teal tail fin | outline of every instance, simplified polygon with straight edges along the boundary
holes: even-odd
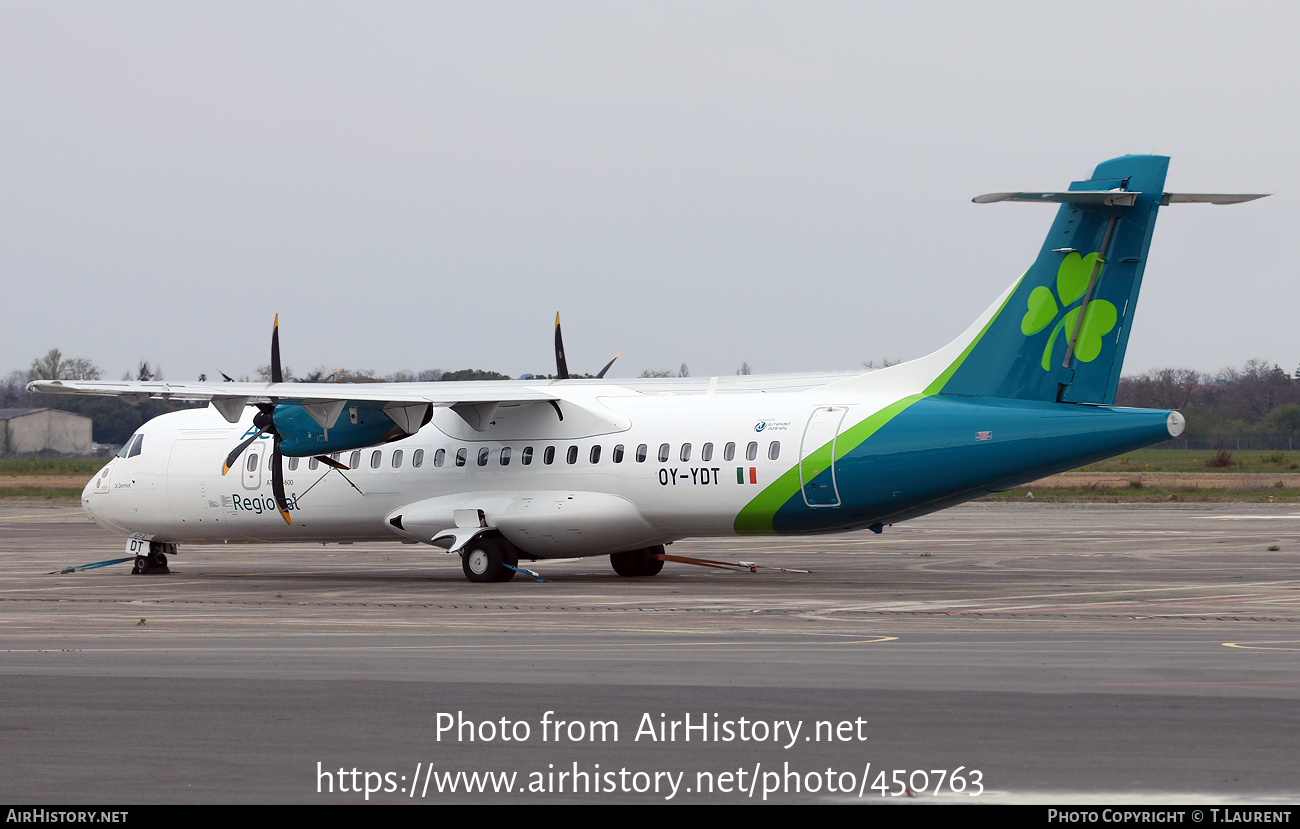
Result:
[[[1160,156],[1126,156],[1101,163],[1089,180],[1071,183],[1068,191],[1044,193],[1001,193],[978,197],[976,202],[1028,201],[1061,203],[1057,215],[1037,258],[938,392],[950,395],[1104,404],[1113,404],[1159,206],[1168,202],[1164,187],[1169,158]]]

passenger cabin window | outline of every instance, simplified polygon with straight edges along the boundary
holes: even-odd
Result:
[[[622,463],[624,456],[624,446],[620,444],[615,446],[612,452],[612,460],[614,464]]]
[[[723,458],[725,462],[729,462],[734,459],[736,446],[734,442],[729,442],[724,446]]]
[[[370,460],[370,465],[372,469],[378,469],[381,464],[381,457],[382,453],[381,450],[373,450]]]
[[[533,458],[533,447],[527,446],[522,450],[521,457],[521,461],[522,465],[530,465]]]
[[[308,463],[308,469],[313,471],[317,470],[320,464],[316,457],[312,457]]]
[[[711,461],[713,453],[713,443],[706,443],[701,447],[701,462],[707,462]]]
[[[691,455],[691,443],[684,443],[681,448],[679,455],[681,462],[689,462]]]
[[[246,466],[247,472],[253,472],[257,470],[258,466],[258,461],[259,455],[256,453],[252,453],[248,455]]]
[[[349,469],[358,469],[360,465],[361,453],[359,450],[351,453],[348,465]]]
[[[774,441],[769,444],[768,457],[771,460],[776,460],[779,458],[780,450],[780,441]]]
[[[746,452],[746,459],[750,461],[756,460],[758,448],[758,442],[750,442],[747,447]]]
[[[423,463],[425,452],[423,449],[419,449],[414,452],[412,459],[412,468],[420,468]]]
[[[501,449],[500,458],[500,464],[503,466],[509,465],[511,457],[511,450],[508,446]]]
[[[570,446],[567,451],[566,456],[566,460],[568,464],[575,464],[578,457],[578,446]]]
[[[399,450],[394,450],[391,463],[393,469],[398,469],[402,466],[403,450],[397,449]]]
[[[658,458],[660,462],[667,462],[670,456],[670,444],[664,443],[659,447]]]
[[[543,455],[543,464],[549,465],[554,462],[555,452],[555,446],[549,446],[545,448]]]
[[[433,463],[435,467],[439,468],[443,466],[445,461],[445,449],[441,449],[436,450]]]
[[[288,466],[289,471],[296,471],[298,468],[300,459],[296,457],[289,459]]]
[[[483,447],[479,451],[477,458],[477,464],[480,466],[486,466],[489,459],[490,451],[487,447]]]
[[[463,447],[458,449],[455,458],[455,465],[458,467],[465,467],[467,460],[467,449]]]
[[[637,447],[636,454],[636,461],[639,463],[645,462],[648,455],[648,446],[645,444],[641,444]]]
[[[599,463],[601,452],[601,447],[598,445],[593,445],[590,451],[589,458],[590,464],[595,464]]]

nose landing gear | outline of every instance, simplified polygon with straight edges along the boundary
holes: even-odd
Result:
[[[167,574],[171,572],[168,566],[168,561],[166,553],[176,554],[176,544],[150,542],[150,550],[148,554],[136,556],[131,574],[142,575]]]

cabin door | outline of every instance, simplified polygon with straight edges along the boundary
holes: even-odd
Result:
[[[802,492],[806,505],[815,508],[838,507],[840,503],[835,472],[835,447],[841,423],[847,411],[844,406],[825,406],[814,409],[805,428],[801,444],[799,473]]]

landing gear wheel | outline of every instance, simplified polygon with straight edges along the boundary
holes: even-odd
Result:
[[[148,556],[136,556],[131,574],[139,575],[150,574],[150,562]]]
[[[664,561],[654,556],[664,553],[663,544],[650,547],[610,554],[611,564],[618,575],[626,577],[645,577],[657,575],[662,569]]]
[[[505,539],[489,536],[479,536],[466,545],[462,553],[462,565],[465,576],[472,582],[505,582],[513,578],[516,572],[513,568],[518,562],[518,550]]]
[[[645,548],[646,559],[644,569],[642,575],[648,577],[657,575],[661,572],[665,563],[663,559],[655,557],[665,553],[665,549],[664,545],[656,545],[656,546]]]
[[[170,572],[166,555],[161,552],[151,552],[148,557],[148,567],[147,572],[151,574],[169,574]]]

